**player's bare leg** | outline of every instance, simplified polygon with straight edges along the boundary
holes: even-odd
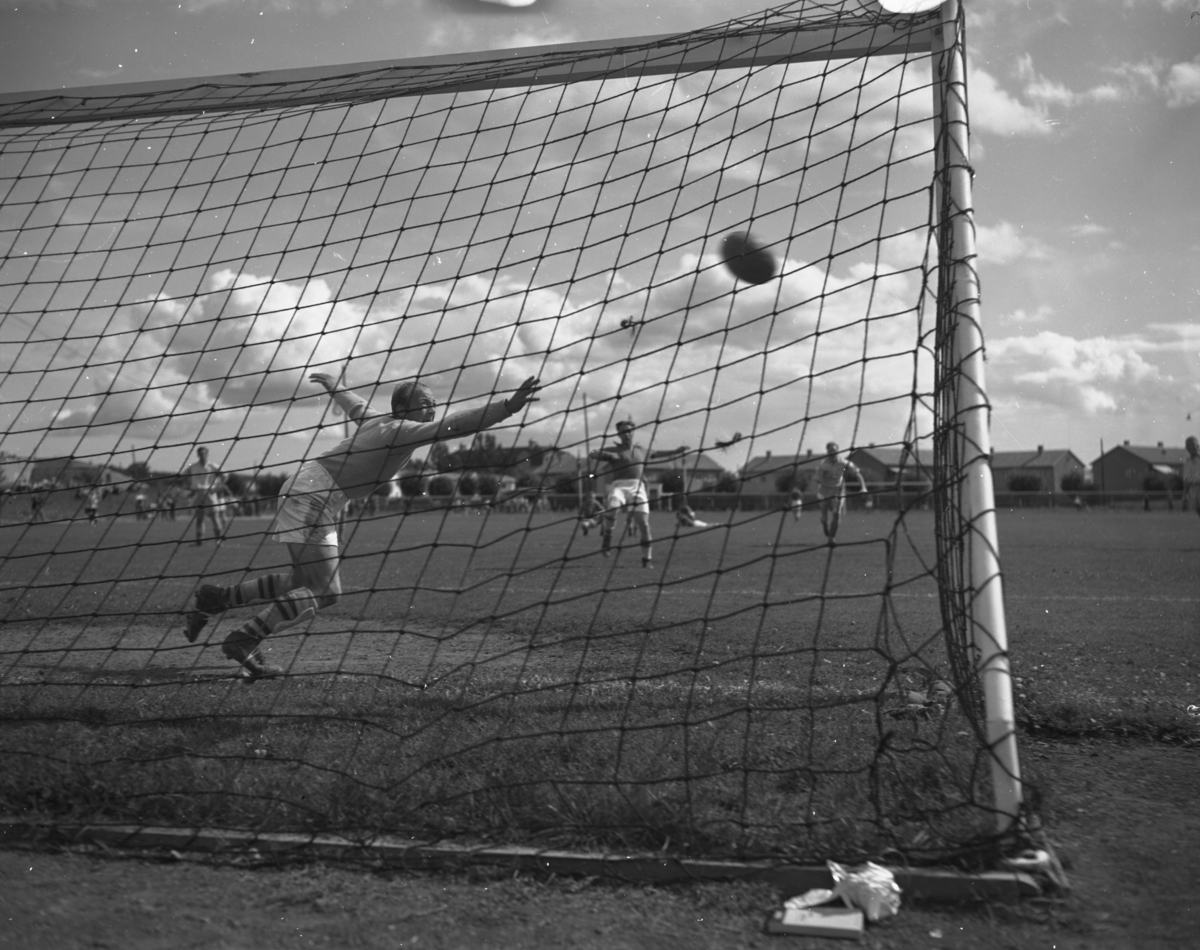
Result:
[[[844,496],[835,496],[822,500],[822,525],[826,536],[831,544],[833,543],[838,531],[841,513],[844,506]]]
[[[646,568],[652,567],[652,539],[648,512],[634,510],[633,517],[639,531],[642,556],[642,566]]]
[[[616,520],[617,513],[613,510],[606,510],[602,515],[600,521],[600,527],[602,542],[602,547],[601,552],[604,557],[609,557],[611,554],[612,538]]]
[[[292,572],[287,572],[260,576],[228,587],[206,584],[201,585],[194,596],[192,605],[185,615],[185,636],[189,642],[194,642],[211,617],[233,608],[273,601],[288,591],[293,582]]]
[[[204,534],[203,529],[206,516],[206,505],[202,502],[197,502],[194,508],[195,539],[194,544],[198,546],[202,545]]]
[[[832,543],[837,526],[832,516],[833,504],[834,499],[826,498],[820,498],[821,523],[823,532],[827,539]]]
[[[217,545],[220,546],[223,542],[224,538],[225,526],[223,515],[221,509],[217,506],[213,506],[209,508],[213,536]]]

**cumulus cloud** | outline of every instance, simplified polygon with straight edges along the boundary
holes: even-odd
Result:
[[[1129,89],[1113,83],[1104,83],[1082,90],[1075,90],[1040,73],[1034,68],[1031,54],[1026,54],[1017,58],[1016,76],[1023,84],[1024,95],[1033,101],[1048,106],[1072,108],[1085,104],[1114,102],[1129,98]]]
[[[1165,87],[1167,105],[1171,108],[1183,108],[1200,102],[1200,57],[1190,62],[1173,64],[1168,71],[1164,85]]]
[[[1001,408],[1019,406],[1026,415],[1036,406],[1046,406],[1091,415],[1142,405],[1154,400],[1161,387],[1171,385],[1170,375],[1152,357],[1163,350],[1178,351],[1180,339],[1172,332],[1170,340],[1156,341],[1146,337],[1108,337],[1074,338],[1058,332],[1045,330],[1029,336],[1017,336],[988,342],[988,382],[990,395]]]
[[[1035,67],[1032,56],[1023,53],[1017,59],[1012,73],[1020,92],[1011,92],[1004,88],[1000,80],[985,70],[972,69],[969,75],[973,129],[1007,135],[1042,135],[1050,133],[1061,120],[1057,115],[1069,115],[1070,111],[1089,105],[1103,105],[1128,101],[1150,94],[1165,97],[1168,106],[1178,109],[1200,101],[1200,60],[1170,65],[1157,61],[1119,64],[1105,68],[1113,79],[1082,89],[1076,89],[1046,75]]]
[[[1186,108],[1200,102],[1200,56],[1189,61],[1171,64],[1158,58],[1137,62],[1119,64],[1110,69],[1125,85],[1131,95],[1149,95],[1161,97],[1169,108]]]
[[[634,286],[618,273],[610,274],[605,294],[531,285],[508,274],[478,275],[420,286],[400,309],[334,300],[325,281],[293,282],[221,269],[192,301],[150,300],[117,311],[89,358],[90,372],[73,380],[54,421],[58,429],[122,426],[131,433],[185,439],[213,421],[214,412],[234,423],[264,412],[281,417],[296,401],[315,394],[305,379],[312,368],[348,366],[347,381],[384,406],[388,390],[398,379],[421,377],[450,408],[511,388],[527,375],[539,375],[547,385],[534,417],[534,432],[548,441],[580,439],[582,394],[590,396],[589,427],[602,432],[618,411],[663,427],[662,440],[713,442],[718,431],[749,431],[764,437],[791,429],[802,419],[841,418],[841,427],[865,426],[877,440],[902,430],[910,413],[915,379],[928,389],[929,353],[921,349],[920,272],[854,264],[838,275],[815,263],[787,259],[781,279],[759,287],[738,286],[710,247],[681,255],[650,287]]]
[[[978,225],[976,231],[978,251],[981,257],[990,263],[1005,264],[1022,259],[1046,259],[1049,255],[1049,250],[1046,244],[1039,239],[1022,233],[1022,228],[1007,221],[1001,221],[995,226]]]
[[[998,80],[987,71],[971,68],[969,75],[971,122],[973,130],[989,132],[1004,135],[1048,135],[1052,130],[1043,104],[1027,105],[1002,88]]]
[[[275,281],[268,277],[223,268],[210,275],[200,293],[189,300],[154,298],[115,310],[102,334],[93,340],[80,339],[74,345],[93,344],[85,359],[90,371],[76,374],[54,423],[57,428],[129,426],[132,433],[161,436],[170,421],[181,434],[204,424],[214,411],[259,405],[281,405],[299,392],[306,367],[345,361],[359,338],[363,305],[335,301],[328,283],[319,279],[302,284]],[[47,382],[69,380],[74,360],[68,353],[51,363]]]
[[[736,430],[768,446],[794,445],[811,429],[844,442],[897,440],[931,386],[927,273],[932,147],[927,65],[905,70],[874,61],[856,66],[811,64],[638,83],[623,80],[517,93],[462,93],[446,113],[417,98],[321,111],[293,126],[282,120],[280,136],[308,134],[287,174],[235,174],[215,187],[178,188],[162,227],[145,229],[166,208],[123,209],[108,242],[117,248],[162,241],[177,286],[185,273],[199,275],[193,288],[151,291],[102,315],[105,333],[77,344],[92,348],[84,359],[59,354],[49,366],[58,430],[114,426],[161,440],[186,439],[221,419],[230,436],[319,426],[327,407],[306,378],[316,368],[347,372],[347,381],[382,403],[394,382],[419,375],[451,409],[514,388],[525,375],[538,374],[547,386],[528,428],[539,440],[582,443],[584,395],[592,433],[603,431],[617,412],[654,424],[667,444],[708,445]],[[721,235],[748,227],[780,260],[782,277],[758,288],[737,284],[716,256]],[[1038,254],[1037,244],[1005,226],[980,236],[1011,256]],[[220,236],[222,248],[255,245],[255,257],[196,258],[209,235]],[[220,145],[225,152],[256,154],[262,143],[248,127]],[[172,172],[209,182],[197,160]]]

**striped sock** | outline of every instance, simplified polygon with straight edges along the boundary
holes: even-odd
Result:
[[[315,616],[318,610],[315,596],[309,589],[301,587],[288,591],[278,598],[266,609],[250,620],[246,626],[247,630],[262,638],[278,630],[289,627]]]
[[[275,600],[285,588],[288,578],[286,574],[269,574],[235,585],[220,589],[226,608],[233,608],[255,603]]]

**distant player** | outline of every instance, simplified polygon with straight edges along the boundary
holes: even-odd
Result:
[[[1194,436],[1189,436],[1184,443],[1189,456],[1184,460],[1182,468],[1182,476],[1184,495],[1184,508],[1190,506],[1192,510],[1200,514],[1200,441]]]
[[[49,492],[44,492],[40,489],[35,488],[30,495],[31,519],[31,523],[45,523],[44,507],[49,497]]]
[[[257,476],[252,476],[247,481],[241,500],[243,514],[250,517],[257,517],[260,512],[260,501],[261,493],[258,483]]]
[[[698,519],[693,509],[685,498],[676,512],[676,522],[680,527],[693,528],[704,528],[713,527],[716,525]]]
[[[861,492],[865,494],[867,490],[866,482],[857,466],[847,459],[842,459],[838,443],[830,442],[826,446],[827,454],[816,468],[817,495],[821,513],[822,529],[831,543],[837,534],[841,516],[845,508],[846,484],[847,476],[852,476],[858,481]]]
[[[589,452],[589,457],[608,463],[611,477],[601,526],[602,538],[602,552],[606,558],[610,554],[613,532],[618,512],[630,508],[639,533],[643,567],[652,568],[652,540],[649,519],[649,498],[643,477],[645,461],[645,451],[633,442],[634,423],[630,421],[617,422],[618,444]]]
[[[803,492],[799,486],[795,486],[790,493],[788,501],[788,508],[791,512],[795,521],[800,522],[803,506]]]
[[[208,462],[208,449],[200,446],[197,450],[198,460],[187,467],[182,473],[186,486],[191,491],[191,502],[196,533],[195,545],[202,545],[204,534],[204,523],[206,518],[211,522],[213,535],[219,546],[222,542],[225,525],[222,516],[223,499],[221,495],[224,484],[224,478],[218,467]]]
[[[85,502],[85,512],[88,518],[89,524],[95,526],[98,522],[97,514],[99,506],[104,494],[99,485],[93,485],[86,491]]]
[[[581,502],[580,509],[580,527],[586,537],[590,530],[601,526],[604,507],[597,496],[595,491],[588,491]]]
[[[309,380],[324,387],[358,429],[335,447],[303,465],[281,488],[279,509],[268,531],[272,539],[287,545],[292,564],[291,572],[266,575],[227,587],[201,584],[186,615],[185,636],[193,643],[211,616],[233,607],[262,603],[269,605],[223,641],[223,655],[244,666],[250,680],[280,675],[283,671],[266,663],[259,649],[262,640],[275,631],[297,624],[336,604],[340,596],[338,516],[350,500],[361,500],[395,477],[417,448],[443,440],[459,439],[495,425],[534,402],[541,382],[530,376],[512,396],[477,409],[454,412],[435,423],[436,402],[429,387],[415,382],[400,383],[392,393],[390,414],[375,412],[363,398],[339,388],[339,381],[324,373],[313,373]]]

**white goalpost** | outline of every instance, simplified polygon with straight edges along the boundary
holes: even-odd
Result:
[[[973,649],[985,704],[987,738],[993,750],[992,773],[1000,831],[1005,831],[1020,819],[1022,796],[1012,692],[990,456],[989,407],[986,392],[969,144],[965,48],[960,0],[945,0],[940,9],[940,28],[933,36],[939,76],[939,179],[944,181],[938,233],[947,246],[943,254],[943,268],[954,271],[948,277],[953,290],[951,327],[953,360],[959,367],[954,396],[958,421],[955,450],[963,481],[962,523],[968,535],[969,601],[966,607]]]

